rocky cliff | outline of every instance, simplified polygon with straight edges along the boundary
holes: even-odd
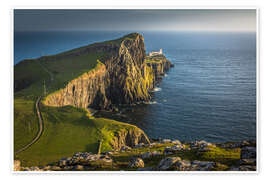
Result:
[[[167,70],[171,67],[171,64],[164,56],[161,61],[160,59],[153,63],[147,61],[145,52],[144,39],[139,33],[134,33],[113,41],[108,42],[110,43],[96,45],[86,50],[85,49],[80,52],[76,52],[75,56],[81,55],[92,51],[105,53],[104,59],[99,59],[96,67],[88,72],[71,81],[62,89],[47,96],[44,101],[45,105],[58,106],[72,105],[77,107],[97,109],[112,109],[115,105],[124,104],[131,104],[142,101],[149,101],[151,97],[149,92],[154,86],[155,81]],[[67,55],[72,57],[72,54]]]
[[[144,132],[141,129],[137,128],[130,128],[129,130],[125,131],[120,131],[116,132],[116,133],[110,143],[114,150],[119,150],[123,147],[126,146],[133,147],[139,144],[150,144],[150,142],[148,138]]]
[[[160,79],[165,73],[167,71],[172,67],[174,66],[169,60],[168,61],[164,55],[159,55],[157,56],[153,56],[151,57],[147,56],[145,61],[146,61],[147,66],[151,67],[151,68],[153,71],[156,78],[156,79]]]

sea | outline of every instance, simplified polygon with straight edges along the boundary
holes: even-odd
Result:
[[[177,139],[184,141],[206,140],[212,142],[216,142],[239,141],[243,140],[256,139],[256,33],[250,32],[188,32],[142,31],[141,33],[144,37],[145,44],[147,52],[163,50],[164,54],[175,66],[167,72],[161,81],[152,92],[152,100],[148,103],[137,105],[113,115],[114,119],[136,125],[145,131],[150,138],[162,138]],[[47,32],[14,32],[14,64],[16,64],[24,59],[36,58],[42,56],[56,54],[68,50],[93,43],[108,40],[115,39],[132,32],[108,31],[51,31]]]

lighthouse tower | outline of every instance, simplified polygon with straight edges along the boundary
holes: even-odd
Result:
[[[163,54],[162,50],[161,48],[159,54]]]

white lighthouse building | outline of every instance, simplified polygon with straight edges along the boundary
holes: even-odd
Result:
[[[149,56],[162,55],[163,53],[161,48],[159,52],[154,52],[154,51],[149,53]]]

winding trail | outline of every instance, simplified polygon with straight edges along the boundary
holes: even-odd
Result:
[[[35,138],[29,143],[22,148],[16,151],[15,154],[17,154],[27,149],[28,148],[37,141],[40,137],[43,131],[43,122],[39,107],[40,99],[41,101],[41,96],[39,97],[38,98],[35,105],[36,107],[36,111],[38,116],[39,122],[39,131]]]
[[[36,101],[35,105],[36,109],[36,112],[38,116],[39,122],[39,131],[35,138],[29,143],[22,148],[16,151],[15,154],[17,154],[25,150],[35,143],[40,137],[42,134],[44,128],[43,125],[43,120],[40,112],[39,105],[42,97],[40,95]],[[54,81],[54,77],[52,72],[51,72],[43,65],[38,61],[36,61],[43,69],[45,71],[49,74],[50,78],[50,82]]]

